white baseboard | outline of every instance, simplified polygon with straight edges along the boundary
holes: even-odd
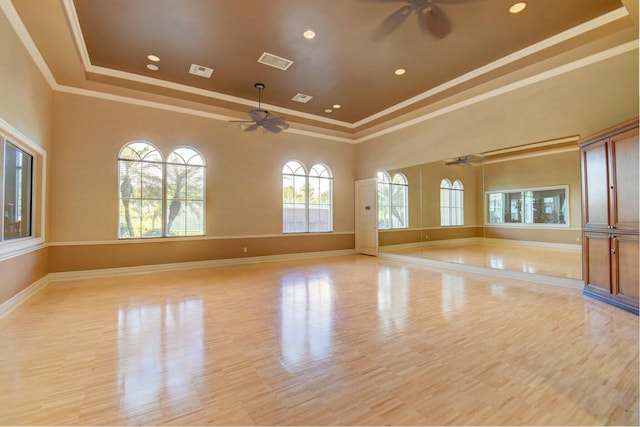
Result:
[[[40,290],[49,284],[49,280],[48,275],[46,275],[30,285],[0,305],[0,320]]]
[[[251,264],[265,262],[287,261],[314,258],[328,257],[355,254],[355,250],[350,249],[348,250],[341,250],[284,254],[266,256],[235,258],[212,260],[178,263],[152,265],[129,267],[76,271],[53,273],[48,274],[49,281],[77,280],[104,277],[149,273],[153,272],[172,271],[214,267],[236,265]]]

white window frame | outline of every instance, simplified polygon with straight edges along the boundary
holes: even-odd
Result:
[[[394,174],[393,178],[385,171],[379,171],[377,175],[378,218],[378,230],[404,229],[408,229],[409,225],[408,210],[409,212],[408,199],[408,180],[404,174],[400,173]],[[398,190],[402,190],[402,203],[398,204],[394,203],[394,192]],[[394,211],[401,212],[402,218],[399,225],[393,214]],[[386,197],[389,203],[381,203],[383,193]]]
[[[172,150],[169,155],[165,157],[159,148],[149,141],[141,140],[130,141],[122,146],[118,153],[118,182],[117,186],[118,192],[118,226],[117,235],[119,240],[134,240],[160,238],[172,238],[181,237],[185,238],[194,237],[200,237],[206,235],[206,165],[204,157],[198,150],[190,146],[179,146]],[[168,229],[168,216],[171,203],[167,201],[167,187],[168,177],[167,166],[177,165],[181,166],[182,164],[168,161],[169,157],[181,148],[192,150],[200,158],[202,165],[197,167],[203,167],[202,216],[203,220],[202,227],[202,232],[198,234],[182,234],[170,235]],[[160,169],[160,177],[161,185],[159,198],[155,199],[144,198],[140,197],[140,200],[155,200],[160,202],[160,229],[159,233],[146,235],[135,236],[123,236],[121,233],[121,225],[123,220],[121,217],[122,196],[121,191],[121,165],[125,162],[136,162],[145,163],[149,165],[157,165]],[[152,147],[157,154],[159,158],[154,160],[134,160],[126,158],[122,156],[124,150],[128,147],[136,143],[142,143]]]
[[[441,218],[440,225],[443,227],[464,226],[464,186],[460,180],[456,180],[452,183],[448,178],[443,178],[440,183],[440,206]]]
[[[175,148],[170,152],[165,161],[164,196],[165,209],[163,217],[164,219],[164,231],[165,237],[182,237],[203,236],[206,232],[206,163],[203,155],[193,147],[184,145]],[[191,170],[202,169],[202,193],[200,198],[192,199],[188,197],[179,200],[185,204],[185,209],[187,209],[189,203],[197,202],[201,203],[201,229],[199,234],[186,234],[186,229],[184,234],[168,234],[171,230],[168,223],[171,212],[171,202],[169,200],[169,194],[167,194],[169,183],[169,174],[166,167],[173,166],[182,166]],[[198,164],[194,164],[189,161],[185,163],[179,163],[171,162],[170,158],[175,153],[182,157],[178,152],[182,149],[191,151],[195,154],[189,160],[195,159]]]
[[[286,162],[281,171],[283,193],[281,194],[282,208],[282,226],[283,234],[314,233],[329,233],[333,231],[333,175],[331,170],[326,164],[320,163],[314,165],[308,170],[303,162],[294,159]],[[311,206],[321,206],[325,204],[310,203],[310,189],[311,187],[310,180],[319,180],[318,185],[324,180],[328,181],[329,187],[329,222],[327,230],[310,230],[310,212]],[[285,198],[285,188],[290,187],[284,185],[290,181],[293,186],[294,193]],[[296,201],[296,188],[302,189],[303,202]],[[303,210],[303,221],[296,221],[296,213]],[[322,168],[322,172],[318,173],[318,168]],[[311,171],[316,171],[313,175]]]
[[[3,205],[3,218],[0,225],[0,261],[25,253],[38,248],[45,242],[45,214],[44,210],[46,197],[46,176],[47,152],[40,146],[0,117],[0,199]],[[5,141],[9,142],[32,157],[31,198],[31,232],[30,236],[7,240],[4,240],[4,207]]]

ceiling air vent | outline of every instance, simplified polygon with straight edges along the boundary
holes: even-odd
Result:
[[[310,101],[313,97],[313,96],[308,95],[300,93],[298,93],[291,99],[294,101],[302,103],[306,103]]]
[[[258,60],[259,63],[273,67],[283,70],[287,70],[291,65],[293,61],[283,58],[266,52],[264,52]]]
[[[211,68],[195,64],[192,64],[190,68],[189,73],[195,75],[207,78],[210,78],[214,70]]]

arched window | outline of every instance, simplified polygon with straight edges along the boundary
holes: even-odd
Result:
[[[163,160],[159,151],[151,144],[141,141],[136,141],[127,145],[120,151],[118,160],[119,170],[119,190],[120,196],[119,219],[119,238],[158,237],[162,236],[163,210]]]
[[[283,233],[315,232],[327,232],[332,231],[332,175],[330,169],[324,165],[314,165],[308,173],[304,165],[297,161],[293,160],[286,163],[282,170],[283,206]]]
[[[193,149],[188,147],[179,147],[168,156],[166,166],[166,201],[167,211],[166,234],[174,236],[204,235],[205,193],[205,168],[203,157]]]
[[[309,232],[327,232],[332,230],[332,177],[331,172],[325,165],[317,164],[312,167],[309,172],[308,182],[309,194],[308,193],[309,207]]]
[[[464,211],[463,207],[464,193],[464,188],[461,181],[457,180],[452,184],[450,180],[446,178],[441,181],[440,188],[441,225],[442,226],[457,226],[464,225]]]
[[[408,228],[408,182],[406,176],[400,173],[395,174],[392,179],[387,172],[378,172],[377,176],[378,182],[378,229],[385,229]]]
[[[184,146],[173,151],[165,162],[159,150],[150,143],[143,141],[134,141],[124,146],[120,151],[118,158],[119,180],[119,238],[146,238],[181,235],[204,235],[204,159],[194,150]]]

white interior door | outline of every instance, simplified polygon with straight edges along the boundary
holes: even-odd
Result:
[[[355,190],[356,198],[355,238],[356,242],[356,252],[364,254],[377,256],[378,248],[377,199],[377,179],[374,178],[356,181],[356,186]]]

